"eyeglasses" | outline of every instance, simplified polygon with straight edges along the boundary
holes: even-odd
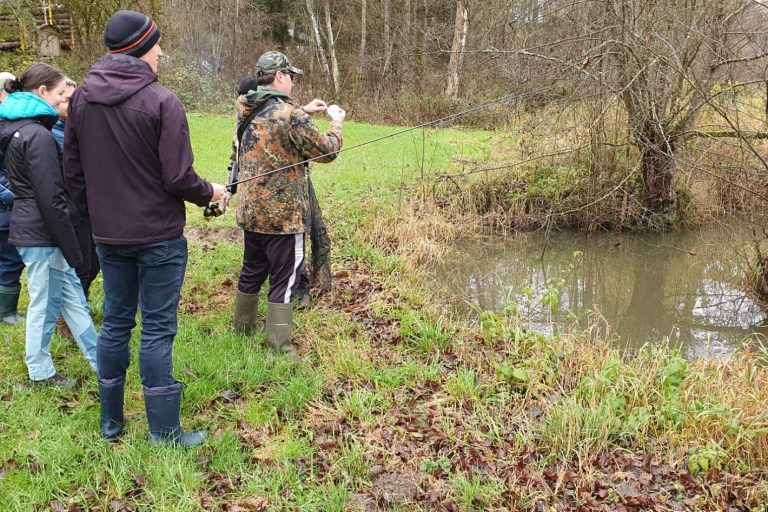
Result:
[[[296,74],[289,70],[281,70],[280,72],[290,77],[293,82],[294,75]]]

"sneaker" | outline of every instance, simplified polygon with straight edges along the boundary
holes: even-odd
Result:
[[[3,323],[9,325],[14,325],[19,323],[23,321],[24,317],[17,312],[15,312],[10,314],[3,317],[2,320]]]
[[[35,385],[45,385],[65,389],[72,389],[76,384],[75,379],[69,378],[57,373],[51,377],[41,380],[34,380],[31,382]]]

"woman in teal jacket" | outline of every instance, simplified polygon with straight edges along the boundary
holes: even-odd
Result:
[[[78,218],[65,190],[60,164],[60,152],[50,130],[58,118],[55,108],[64,99],[65,77],[56,69],[46,64],[32,64],[7,90],[11,93],[0,106],[0,148],[5,152],[5,166],[10,175],[12,189],[15,196],[12,210],[9,241],[16,246],[26,266],[30,299],[26,325],[26,361],[30,380],[66,387],[74,386],[74,381],[56,373],[50,353],[49,345],[58,314],[63,314],[80,348],[93,370],[97,370],[96,353],[96,334],[81,284],[74,270],[83,260],[74,228]]]

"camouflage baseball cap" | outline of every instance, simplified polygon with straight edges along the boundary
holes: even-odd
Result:
[[[258,59],[257,66],[259,68],[265,73],[273,73],[277,71],[288,71],[297,75],[304,75],[302,70],[292,66],[290,62],[283,53],[275,51],[271,51],[264,54]]]

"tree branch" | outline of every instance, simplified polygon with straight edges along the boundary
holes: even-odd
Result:
[[[765,57],[768,57],[768,53],[763,53],[758,55],[747,57],[736,58],[730,59],[713,64],[710,68],[710,71],[713,72],[720,68],[720,67],[732,64],[752,61],[761,59]]]

